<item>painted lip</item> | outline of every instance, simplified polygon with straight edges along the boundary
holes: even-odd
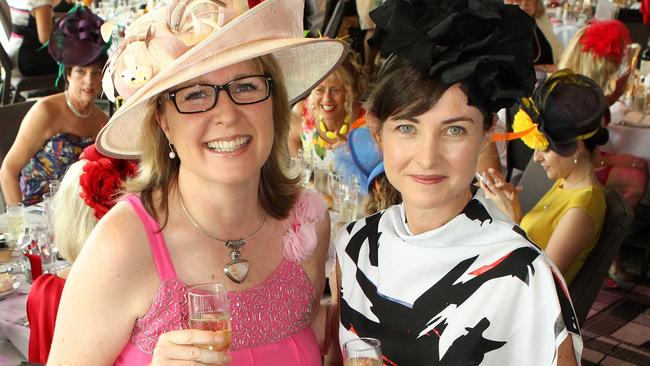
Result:
[[[437,184],[448,178],[446,176],[438,175],[411,175],[410,177],[417,183],[430,185]]]
[[[203,148],[215,155],[227,157],[231,157],[238,156],[244,153],[250,145],[253,139],[253,137],[249,135],[237,135],[221,138],[215,139],[202,143]],[[234,141],[241,138],[245,138],[249,139],[245,143],[235,150],[231,151],[218,151],[210,148],[208,144],[219,142],[227,142]]]

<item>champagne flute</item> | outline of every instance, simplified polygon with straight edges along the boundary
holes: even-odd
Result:
[[[348,184],[341,184],[340,188],[342,192],[342,199],[340,205],[340,209],[341,221],[346,222],[351,222],[357,220],[358,208],[358,189],[354,183]]]
[[[341,185],[342,179],[342,175],[335,171],[328,173],[328,189],[330,196],[332,199],[332,209],[337,212],[340,212],[340,204],[342,197]]]
[[[7,222],[9,226],[10,233],[15,246],[19,246],[22,241],[25,229],[25,216],[24,207],[22,203],[12,204],[6,206],[7,218]]]
[[[46,217],[49,230],[53,232],[54,228],[54,194],[50,192],[43,194],[43,203],[44,213]]]
[[[313,169],[314,181],[314,188],[320,193],[324,195],[328,195],[328,177],[329,171],[325,169],[319,168]]]
[[[223,334],[224,346],[212,345],[207,346],[201,345],[196,346],[218,351],[225,352],[229,351],[232,336],[229,304],[226,287],[221,284],[204,284],[191,287],[188,291],[189,320],[189,327],[192,329],[207,330]]]
[[[303,180],[302,185],[305,187],[309,186],[311,180],[313,169],[313,160],[312,149],[311,147],[304,150],[299,150],[299,153],[302,157],[302,166]]]
[[[380,341],[374,338],[357,338],[345,342],[343,346],[344,360],[344,366],[381,366],[383,365]]]
[[[48,183],[49,190],[48,192],[52,195],[52,198],[58,191],[60,187],[60,181],[56,180],[53,180]]]

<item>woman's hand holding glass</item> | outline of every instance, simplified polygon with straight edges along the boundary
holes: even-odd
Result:
[[[177,364],[177,361],[195,361],[201,364],[218,365],[228,365],[231,360],[228,354],[231,341],[231,328],[229,304],[225,286],[218,284],[205,284],[191,287],[188,291],[189,323],[190,329],[173,331],[162,334],[154,350],[152,365],[170,365]]]
[[[198,364],[215,365],[228,365],[231,361],[230,356],[224,352],[208,349],[208,347],[217,347],[222,349],[229,343],[229,339],[226,341],[224,334],[211,331],[194,329],[188,329],[184,330],[177,330],[164,333],[160,336],[156,347],[154,348],[151,366],[170,365],[182,364],[178,361],[193,361]]]
[[[479,180],[481,188],[484,189],[486,198],[492,200],[496,205],[501,210],[517,223],[519,223],[521,219],[521,210],[518,195],[522,190],[522,186],[513,187],[511,183],[507,183],[503,175],[499,172],[491,168],[487,172],[482,174],[483,179]]]

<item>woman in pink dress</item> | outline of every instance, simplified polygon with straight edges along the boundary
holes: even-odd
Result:
[[[321,197],[310,191],[302,191],[297,179],[286,176],[289,101],[298,99],[324,78],[345,57],[346,45],[338,40],[302,39],[303,0],[267,0],[248,11],[245,0],[178,0],[138,18],[126,31],[125,42],[108,63],[103,86],[125,101],[98,136],[98,151],[113,157],[141,158],[138,176],[127,184],[127,195],[97,225],[71,271],[64,289],[48,365],[177,365],[181,364],[238,365],[321,365],[321,354],[310,324],[317,310],[324,283],[324,264],[329,242],[329,218]],[[216,332],[188,329],[187,288],[201,283],[220,283],[227,286],[232,324],[232,343],[228,352],[223,337]]]

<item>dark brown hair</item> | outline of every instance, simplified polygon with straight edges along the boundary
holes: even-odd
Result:
[[[423,114],[434,106],[449,87],[438,78],[432,78],[426,73],[417,68],[395,55],[391,55],[382,66],[377,83],[370,96],[367,104],[369,112],[373,115],[380,125],[393,116],[400,118],[413,118]],[[385,174],[381,174],[369,189],[369,197],[366,207],[368,213],[379,211],[387,208],[402,201],[401,193],[391,185]],[[489,130],[492,125],[492,120],[484,107],[476,106],[481,112],[484,118],[484,129]],[[467,88],[461,81],[461,88],[467,95]]]
[[[78,65],[64,66],[64,71],[63,75],[66,77],[64,79],[67,86],[67,77],[70,76],[73,67],[77,66],[80,67],[92,67],[97,66],[101,69],[103,68],[108,59],[108,57],[105,53],[100,55],[95,59],[95,60],[88,64],[84,65]]]
[[[396,55],[391,55],[382,66],[377,83],[370,96],[368,103],[369,111],[375,115],[381,124],[393,115],[402,118],[413,118],[423,114],[433,107],[444,93],[451,86],[444,83],[438,78],[432,78],[425,72],[413,66],[407,61]],[[492,120],[484,107],[480,106],[474,106],[480,110],[484,118],[484,129],[488,130],[492,125]],[[461,88],[467,95],[467,86],[461,82]]]

